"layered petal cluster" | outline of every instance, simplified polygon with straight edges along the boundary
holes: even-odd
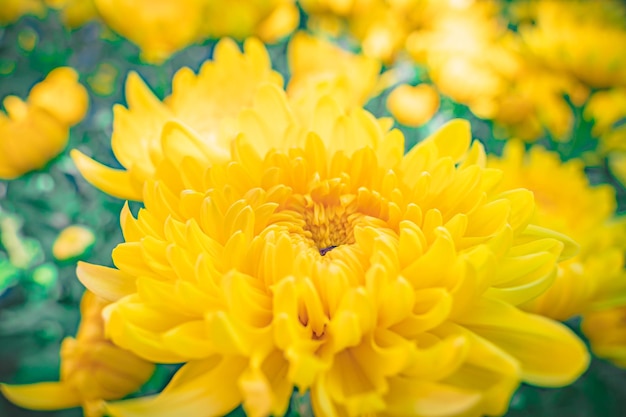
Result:
[[[556,139],[567,140],[573,127],[573,114],[563,96],[567,95],[579,106],[587,99],[588,90],[575,75],[568,72],[556,67],[537,57],[529,46],[530,40],[509,29],[502,15],[509,13],[512,21],[523,26],[538,12],[525,2],[517,2],[513,5],[491,1],[416,0],[412,1],[398,0],[304,0],[300,3],[309,15],[308,25],[314,31],[338,35],[347,32],[358,41],[365,55],[382,59],[385,63],[402,62],[408,52],[413,60],[427,69],[429,78],[440,92],[469,107],[477,116],[496,122],[496,135],[503,138],[514,136],[530,141],[534,140],[548,132]],[[394,99],[415,100],[417,93],[403,87]],[[567,61],[570,57],[551,52],[549,59],[556,62]],[[401,112],[393,111],[410,124],[419,124],[424,118],[411,123]],[[620,56],[622,45],[610,55]],[[585,40],[586,44],[599,41]]]
[[[145,206],[134,215],[126,205],[120,217],[125,241],[112,252],[115,268],[79,263],[76,274],[89,289],[112,303],[104,310],[106,333],[115,344],[155,363],[186,363],[159,396],[107,403],[111,416],[219,416],[242,404],[248,416],[283,415],[293,391],[309,392],[316,416],[394,415],[474,416],[503,414],[520,380],[547,387],[571,383],[587,367],[588,355],[583,344],[565,326],[515,307],[543,293],[554,281],[557,260],[571,255],[576,247],[566,236],[530,223],[534,208],[532,193],[524,189],[497,190],[502,172],[485,167],[485,152],[478,142],[472,144],[468,122],[453,121],[405,155],[403,135],[359,107],[347,109],[329,96],[321,98],[308,116],[299,112],[276,83],[259,85],[248,105],[232,118],[229,133],[217,142],[173,116],[150,143],[154,162],[139,195]],[[203,108],[199,96],[221,90],[189,90],[197,104],[191,114]],[[118,173],[101,172],[109,191]],[[118,125],[115,134],[133,138]],[[141,160],[143,154],[126,155]]]
[[[289,44],[288,59],[291,76],[287,90],[292,100],[310,100],[312,89],[317,89],[321,95],[332,93],[336,100],[344,102],[346,106],[363,106],[376,91],[378,87],[381,64],[379,60],[360,54],[350,52],[319,36],[312,36],[300,31],[293,36]]]
[[[626,369],[626,306],[618,307],[590,313],[584,316],[582,321],[581,328],[590,342],[593,353],[599,357],[607,359],[611,361],[618,366]]]
[[[615,177],[624,185],[626,185],[626,122],[626,87],[616,87],[611,89],[598,91],[594,92],[586,104],[584,110],[584,114],[585,118],[593,122],[592,134],[600,140],[598,151],[600,155],[607,158],[607,162],[610,170]]]
[[[505,174],[500,188],[525,187],[534,193],[537,208],[532,220],[535,224],[567,234],[579,243],[580,251],[575,257],[560,263],[556,280],[547,292],[524,305],[526,310],[563,321],[575,315],[626,303],[626,276],[624,265],[626,219],[614,217],[616,205],[614,189],[608,185],[591,186],[585,174],[583,161],[576,160],[561,162],[558,154],[537,146],[533,147],[526,153],[521,143],[512,141],[507,144],[502,158],[490,157],[488,166],[502,170]]]
[[[546,129],[555,139],[567,139],[573,124],[573,115],[568,103],[562,98],[566,94],[579,105],[586,96],[575,79],[561,73],[557,74],[535,62],[523,53],[522,43],[518,35],[509,31],[500,17],[502,12],[497,2],[463,2],[464,6],[436,16],[427,26],[414,31],[407,40],[407,48],[414,60],[426,66],[433,81],[441,92],[466,105],[478,116],[496,122],[496,134],[504,138],[513,136],[531,141],[543,135]]]
[[[104,325],[102,317],[102,309],[108,302],[87,291],[81,302],[81,321],[76,338],[68,337],[61,344],[61,374],[59,382],[43,382],[25,385],[16,385],[0,384],[0,390],[7,399],[22,407],[38,410],[54,410],[82,406],[86,417],[99,417],[103,415],[103,400],[112,400],[121,398],[137,390],[153,373],[154,365],[114,345],[104,337]]]
[[[572,75],[584,83],[592,87],[601,88],[626,85],[626,8],[622,2],[609,0],[599,3],[589,0],[577,0],[566,3],[556,0],[543,0],[530,3],[532,11],[528,13],[530,23],[519,26],[519,32],[525,45],[540,62],[555,71]]]
[[[268,54],[261,42],[254,39],[247,40],[242,54],[233,40],[225,39],[216,44],[213,60],[205,63],[196,76],[188,67],[178,71],[173,80],[172,94],[162,102],[157,99],[137,74],[131,72],[126,83],[126,99],[128,107],[117,104],[114,108],[114,119],[112,149],[117,159],[126,170],[114,170],[91,159],[77,150],[72,151],[72,156],[79,170],[88,181],[109,194],[125,199],[141,200],[145,181],[155,175],[157,165],[164,157],[161,147],[161,132],[168,121],[175,120],[182,123],[202,138],[202,142],[215,149],[214,156],[219,161],[227,160],[229,139],[233,132],[235,120],[240,111],[251,104],[254,95],[260,84],[268,82],[282,86],[283,80],[280,74],[272,70]]]
[[[69,128],[79,122],[86,113],[88,105],[88,92],[78,81],[78,75],[72,68],[62,67],[51,71],[45,79],[33,87],[26,102],[15,96],[7,96],[3,103],[6,113],[0,112],[0,179],[13,179],[33,170],[41,168],[60,153],[66,146],[69,136]]]
[[[586,104],[584,111],[585,118],[594,122],[592,133],[601,140],[600,147],[600,153],[605,154],[616,151],[620,153],[626,152],[626,125],[622,122],[626,117],[626,87],[618,87],[607,90],[602,90],[594,93]]]
[[[226,36],[242,39],[248,36],[255,35],[267,42],[274,42],[294,30],[299,20],[298,10],[293,0],[248,0],[235,2],[224,0],[144,0],[131,2],[124,0],[94,0],[101,17],[112,29],[139,46],[143,60],[154,63],[160,63],[179,50],[201,40]]]
[[[416,0],[412,1],[396,0],[301,0],[300,4],[308,16],[308,25],[313,31],[328,33],[334,36],[338,36],[345,32],[350,32],[350,37],[358,39],[363,51],[366,55],[380,59],[387,63],[391,63],[401,56],[407,38],[411,32],[426,25],[437,16],[458,8],[461,3],[448,0]]]

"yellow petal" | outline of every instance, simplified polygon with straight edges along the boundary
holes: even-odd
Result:
[[[106,404],[106,411],[113,417],[142,417],[146,416],[157,417],[190,416],[222,416],[227,414],[235,408],[243,399],[236,383],[244,369],[246,363],[242,358],[236,357],[218,359],[212,358],[206,360],[189,362],[180,369],[166,388],[159,395],[110,403]]]
[[[517,244],[532,240],[536,240],[539,238],[548,238],[555,239],[564,244],[559,260],[560,261],[569,259],[576,255],[579,251],[579,245],[571,238],[563,234],[553,230],[531,224],[524,231],[516,240]]]
[[[574,333],[563,325],[543,317],[525,313],[503,302],[484,298],[469,309],[466,314],[458,319],[460,323],[478,335],[486,339],[520,361],[523,380],[528,383],[552,387],[562,386],[572,383],[586,370],[590,358],[584,343],[576,337]]]
[[[390,380],[389,393],[386,398],[388,405],[387,411],[391,414],[402,415],[415,415],[432,417],[457,416],[467,416],[476,415],[477,408],[481,400],[481,393],[436,382],[429,382],[416,379],[401,377],[395,377]]]
[[[197,134],[179,122],[175,121],[168,121],[163,127],[161,135],[161,142],[163,149],[163,153],[173,162],[178,166],[185,157],[192,156],[205,163],[207,168],[211,165],[223,162],[228,159],[229,154],[228,149],[222,149],[216,141],[215,137],[203,138],[199,138]]]
[[[134,188],[132,183],[130,174],[126,171],[113,169],[97,162],[75,149],[70,152],[71,156],[78,169],[86,180],[97,188],[111,195],[122,199],[131,200],[142,200],[142,195],[141,191]]]
[[[454,119],[447,123],[425,140],[432,141],[437,147],[440,157],[446,156],[450,156],[455,162],[460,160],[463,155],[468,151],[471,140],[471,128],[469,122],[463,119]]]
[[[136,292],[136,284],[134,278],[116,269],[97,265],[90,264],[85,262],[78,262],[76,270],[77,276],[81,283],[91,291],[104,299],[111,301],[116,301],[127,295]]]
[[[20,385],[16,385],[0,384],[0,390],[7,399],[16,404],[22,407],[37,410],[54,410],[75,407],[81,405],[81,398],[78,391],[68,385],[58,382],[43,382],[34,384]]]

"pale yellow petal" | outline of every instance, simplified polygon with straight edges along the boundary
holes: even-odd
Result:
[[[104,299],[111,301],[116,301],[136,291],[136,285],[135,278],[115,269],[79,261],[76,269],[77,276],[81,283],[91,291]]]
[[[459,323],[497,346],[521,362],[523,381],[542,386],[562,386],[572,383],[586,370],[590,359],[585,345],[573,332],[563,325],[543,317],[525,313],[505,303],[495,300],[484,299],[473,305],[466,314],[458,319]]]

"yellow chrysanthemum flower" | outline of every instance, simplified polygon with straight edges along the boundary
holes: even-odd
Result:
[[[519,64],[513,53],[499,42],[507,31],[495,17],[500,11],[493,2],[469,3],[465,7],[453,8],[440,15],[436,15],[427,27],[413,31],[407,40],[406,48],[416,62],[427,65],[430,76],[441,92],[451,97],[456,101],[472,106],[480,104],[499,94],[507,85],[506,79],[518,70]]]
[[[623,238],[626,228],[624,220],[612,219],[616,206],[614,191],[609,185],[591,187],[584,171],[584,164],[579,159],[563,163],[557,154],[536,146],[526,153],[522,144],[518,142],[509,142],[502,158],[489,157],[489,166],[502,170],[505,176],[500,189],[523,187],[533,191],[537,207],[533,223],[561,232],[575,239],[581,246],[579,254],[570,260],[560,263],[557,277],[553,285],[547,292],[524,305],[526,310],[564,321],[574,315],[626,303],[626,275],[624,271],[624,250],[626,246]]]
[[[566,75],[555,73],[542,68],[525,65],[516,76],[509,79],[509,87],[493,98],[491,102],[473,106],[472,111],[479,116],[493,120],[497,128],[502,128],[507,134],[499,136],[507,138],[512,136],[527,141],[534,141],[548,132],[555,141],[570,141],[574,124],[574,116],[570,105],[565,101],[564,96],[568,96],[579,103],[585,99],[586,90],[581,90],[581,85]]]
[[[93,0],[44,0],[49,7],[59,10],[63,22],[67,27],[72,29],[77,28],[98,17],[98,13]]]
[[[292,32],[299,24],[299,12],[294,0],[249,0],[234,2],[227,0],[205,0],[206,6],[202,31],[205,37],[218,38],[226,36],[241,39],[254,35],[265,42],[273,43]]]
[[[345,106],[360,106],[364,105],[376,89],[382,64],[378,60],[359,54],[352,53],[320,37],[314,37],[301,32],[294,35],[289,45],[288,57],[291,76],[287,90],[291,98],[298,101],[299,96],[306,96],[310,94],[312,88],[321,88],[327,95],[331,90],[335,99],[345,102]]]
[[[600,145],[600,149],[601,155],[615,151],[622,152],[626,152],[626,125],[622,123],[618,126],[615,125],[626,119],[626,87],[621,87],[608,90],[598,91],[594,93],[586,104],[584,111],[585,118],[594,122],[592,133],[601,140]]]
[[[16,96],[7,96],[3,102],[7,115],[0,112],[0,179],[13,179],[33,170],[41,168],[65,148],[68,138],[68,132],[66,127],[47,112],[34,106],[29,106]]]
[[[82,406],[86,417],[98,417],[103,415],[103,400],[113,400],[121,398],[137,390],[153,373],[154,365],[114,345],[104,337],[104,325],[102,317],[102,309],[109,303],[91,293],[86,291],[81,302],[81,322],[75,339],[70,337],[66,338],[61,344],[61,374],[59,382],[43,382],[25,385],[16,385],[0,384],[0,390],[7,399],[22,407],[38,410],[52,410]]]
[[[494,121],[497,133],[504,131],[503,137],[515,136],[525,140],[535,140],[547,131],[557,140],[568,140],[570,136],[574,118],[571,109],[562,96],[567,95],[577,104],[582,104],[586,98],[586,89],[575,79],[565,74],[557,74],[532,61],[523,52],[521,39],[508,29],[500,17],[500,5],[496,2],[463,1],[439,14],[435,14],[433,19],[412,32],[407,41],[406,46],[413,59],[427,67],[430,77],[440,91],[460,103],[467,104],[475,115]]]
[[[179,50],[197,41],[208,38],[217,38],[228,36],[243,40],[248,36],[255,35],[268,42],[274,42],[294,30],[299,20],[299,14],[294,0],[250,0],[233,2],[224,0],[146,0],[129,2],[125,0],[94,0],[101,17],[112,29],[139,46],[143,60],[154,63],[160,63]]]
[[[8,25],[18,20],[22,15],[31,14],[40,17],[45,16],[47,11],[46,7],[41,0],[3,0],[0,9],[0,25]]]
[[[67,227],[60,232],[52,247],[53,256],[58,260],[62,261],[74,258],[83,254],[95,241],[95,235],[89,228],[79,225],[73,225]]]
[[[350,37],[358,40],[364,54],[391,63],[401,56],[408,36],[412,31],[428,27],[435,20],[450,13],[456,13],[472,5],[473,1],[437,0],[301,0],[300,4],[307,14],[309,28],[317,32],[329,33],[333,36],[341,36],[345,31],[349,33]]]
[[[541,0],[530,3],[532,11],[532,24],[521,24],[519,32],[526,46],[533,56],[545,65],[554,70],[571,74],[589,86],[602,88],[626,84],[626,8],[622,2],[608,0],[600,2],[585,0],[570,1],[566,3],[558,0]]]
[[[584,316],[581,327],[590,342],[593,353],[599,357],[607,359],[611,361],[622,368],[626,368],[626,306],[623,306],[591,313]]]
[[[189,68],[178,71],[173,81],[172,95],[163,102],[159,101],[136,74],[130,73],[126,85],[127,108],[117,104],[114,108],[114,131],[112,139],[113,152],[126,171],[116,170],[104,166],[75,150],[71,153],[78,168],[88,181],[109,194],[122,198],[140,200],[145,181],[155,174],[156,165],[163,157],[160,145],[161,132],[169,120],[178,120],[198,134],[205,143],[214,145],[215,149],[225,149],[232,131],[232,125],[239,112],[252,103],[253,95],[260,84],[266,82],[282,85],[282,76],[273,70],[266,50],[260,42],[253,39],[246,41],[243,55],[232,40],[224,39],[215,47],[214,60],[205,63],[197,76]],[[221,158],[227,158],[227,152],[223,150]]]
[[[206,0],[149,0],[137,1],[115,0],[94,0],[97,9],[103,21],[112,29],[139,46],[141,53],[141,58],[147,62],[158,63],[162,62],[175,52],[199,40],[200,36],[200,29],[203,22],[203,11],[206,6]]]
[[[276,83],[261,84],[246,107],[231,119],[230,132],[219,141],[196,133],[172,116],[152,143],[153,171],[143,182],[141,197],[145,206],[135,218],[126,205],[120,217],[125,240],[112,254],[116,269],[79,263],[77,276],[91,291],[113,302],[105,310],[106,332],[116,344],[154,362],[186,363],[159,396],[106,404],[111,416],[150,415],[223,415],[241,404],[249,416],[283,415],[293,390],[309,391],[316,416],[382,414],[390,415],[467,416],[504,413],[519,381],[552,387],[570,383],[587,367],[588,355],[583,344],[563,325],[515,308],[545,291],[552,284],[559,256],[571,256],[572,244],[562,235],[528,223],[535,207],[531,192],[521,189],[495,192],[502,173],[484,167],[485,155],[480,143],[471,144],[469,124],[455,120],[404,156],[404,138],[398,130],[390,130],[361,108],[346,109],[329,96],[321,98],[312,113],[302,118]],[[143,114],[129,114],[125,125],[116,125],[114,134],[136,139],[136,128],[129,129]],[[188,117],[204,115],[201,95],[221,94],[218,89],[195,91],[196,106],[187,107]],[[102,171],[102,184],[112,190],[118,174]],[[136,152],[127,156],[139,160],[145,156]]]
[[[13,179],[30,171],[41,168],[60,153],[66,146],[70,127],[84,117],[88,104],[88,96],[84,87],[77,82],[78,76],[75,71],[69,68],[56,68],[44,80],[32,88],[27,103],[14,96],[6,96],[3,103],[7,114],[0,112],[0,179]]]
[[[46,111],[62,123],[68,126],[73,126],[83,119],[88,109],[88,94],[86,90],[78,81],[78,74],[74,69],[67,67],[61,67],[55,69],[48,74],[43,82],[36,84],[29,93],[28,104],[38,107]]]
[[[394,89],[387,98],[387,107],[396,120],[401,123],[410,126],[419,126],[424,124],[432,118],[439,108],[440,99],[438,93],[435,88],[427,84],[421,84],[417,86],[411,86],[406,84],[402,84]]]

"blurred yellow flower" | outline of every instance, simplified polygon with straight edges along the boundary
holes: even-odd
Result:
[[[56,68],[44,80],[32,88],[27,103],[14,96],[7,96],[3,102],[6,114],[0,112],[0,179],[13,179],[35,169],[40,169],[65,148],[68,138],[70,126],[78,122],[85,114],[88,103],[87,91],[77,82],[77,75],[71,68]]]
[[[288,59],[291,76],[287,90],[291,98],[296,100],[301,96],[307,96],[315,85],[327,84],[326,95],[333,89],[333,96],[345,103],[346,106],[363,106],[374,92],[377,86],[381,65],[379,61],[360,54],[352,53],[323,38],[308,35],[303,32],[296,33],[290,42],[288,52]]]
[[[49,7],[60,11],[62,22],[68,27],[72,29],[77,28],[98,17],[98,13],[94,1],[96,0],[44,0]]]
[[[0,179],[13,179],[33,170],[41,168],[65,148],[68,137],[68,131],[66,126],[42,109],[28,105],[15,96],[7,96],[3,103],[8,115],[0,114]]]
[[[74,125],[83,119],[87,111],[89,102],[89,97],[87,91],[78,81],[78,74],[72,68],[66,67],[61,67],[55,69],[49,73],[43,82],[37,84],[31,89],[27,104],[38,107],[46,111],[62,123],[68,126]]]
[[[79,225],[72,225],[62,230],[53,244],[52,251],[53,255],[56,259],[61,261],[77,257],[83,254],[95,241],[95,235],[89,228]]]
[[[609,169],[614,176],[624,186],[626,186],[626,152],[613,152],[607,156],[607,161]]]
[[[622,368],[626,368],[626,306],[623,306],[584,315],[581,327],[590,342],[593,353],[599,357],[607,359],[611,361]]]
[[[126,0],[93,0],[101,17],[109,27],[139,46],[142,59],[148,62],[159,64],[176,52],[198,41],[208,38],[219,38],[227,36],[242,39],[254,35],[267,42],[274,42],[294,30],[299,20],[299,14],[294,0],[248,0],[235,2],[223,0],[142,0],[130,2]]]
[[[21,407],[38,410],[54,410],[82,406],[86,417],[98,417],[104,415],[103,400],[113,400],[121,398],[137,390],[153,373],[154,365],[114,345],[104,337],[104,325],[102,317],[102,309],[109,303],[87,291],[81,302],[81,321],[76,338],[68,337],[61,344],[61,369],[60,382],[43,382],[25,385],[16,385],[0,384],[0,390],[7,399]]]
[[[482,118],[495,121],[496,133],[503,131],[502,137],[514,136],[528,141],[535,140],[547,131],[555,140],[569,140],[574,120],[572,111],[563,97],[567,94],[579,106],[586,100],[587,91],[576,79],[566,74],[556,73],[529,59],[523,52],[521,39],[508,29],[501,18],[501,3],[488,1],[442,2],[440,13],[433,13],[433,18],[415,29],[407,39],[406,46],[413,59],[427,67],[430,77],[441,93],[469,106],[473,113]],[[448,3],[447,9],[442,5]]]
[[[618,126],[615,125],[626,120],[626,87],[620,87],[607,90],[597,91],[591,96],[584,109],[584,115],[587,120],[593,120],[594,124],[592,130],[593,135],[601,140],[599,150],[602,155],[615,151],[622,152],[626,152],[626,123],[622,123]]]
[[[588,355],[583,344],[563,325],[514,307],[544,292],[554,280],[557,258],[571,256],[573,242],[560,234],[528,223],[535,207],[530,191],[520,189],[495,192],[501,173],[484,167],[485,153],[479,142],[471,143],[469,123],[455,120],[404,155],[404,138],[359,107],[346,108],[328,96],[320,98],[312,113],[302,118],[277,83],[263,83],[239,114],[223,113],[233,130],[213,142],[172,115],[151,142],[153,167],[144,180],[140,196],[145,206],[135,219],[126,204],[120,217],[125,241],[112,252],[116,269],[79,262],[76,274],[91,291],[113,302],[105,311],[106,330],[116,344],[154,362],[186,363],[158,396],[106,404],[106,411],[113,416],[168,414],[192,415],[203,409],[222,416],[241,404],[248,416],[284,415],[294,388],[310,394],[315,415],[366,415],[370,414],[440,416],[503,414],[519,381],[554,387],[573,382],[587,366]],[[211,115],[204,106],[223,89],[189,89],[189,114]],[[145,151],[125,154],[127,167],[144,158]],[[127,112],[125,127],[141,121],[145,114]],[[103,170],[107,190],[115,190],[115,175]],[[151,97],[148,113],[158,118],[160,103]],[[238,61],[230,60],[230,72],[240,71]],[[232,95],[218,103],[228,105]]]
[[[485,118],[494,118],[505,105],[500,97],[510,89],[511,80],[519,75],[522,64],[519,58],[506,42],[502,41],[506,36],[506,29],[496,17],[500,11],[495,2],[469,2],[462,7],[451,8],[443,13],[434,15],[432,20],[425,26],[413,31],[407,40],[406,45],[408,51],[416,62],[426,65],[431,79],[441,93],[460,103],[468,105],[474,113]],[[528,111],[524,108],[505,110],[514,115],[518,111],[524,117]]]
[[[172,95],[160,103],[136,73],[129,74],[126,84],[126,98],[128,109],[119,104],[114,107],[114,115],[112,145],[113,152],[126,171],[109,168],[89,158],[77,150],[72,150],[72,157],[83,176],[91,183],[109,194],[126,199],[141,200],[145,181],[155,174],[156,164],[164,157],[160,145],[161,133],[169,120],[177,120],[199,135],[204,143],[218,150],[226,148],[232,132],[234,120],[242,109],[251,105],[255,92],[261,83],[268,82],[283,86],[282,76],[271,69],[269,57],[262,43],[254,39],[246,40],[243,54],[232,40],[224,39],[216,45],[213,61],[205,62],[197,76],[188,68],[179,70],[173,80]],[[225,159],[228,153],[224,149],[213,155],[219,159]]]
[[[272,43],[289,34],[296,28],[299,22],[299,12],[294,0],[246,0],[234,2],[230,0],[205,0],[204,20],[202,27],[203,36],[212,38],[231,37],[241,40],[253,35],[265,42]]]
[[[41,18],[46,16],[49,8],[56,9],[60,11],[62,21],[70,29],[78,28],[87,22],[97,17],[97,12],[94,4],[94,0],[2,0],[0,10],[0,25],[7,25],[16,21],[23,15],[29,14]]]
[[[548,132],[555,141],[567,141],[571,139],[574,122],[574,116],[569,104],[564,99],[565,94],[571,97],[579,93],[578,89],[580,85],[570,78],[564,75],[560,75],[544,69],[526,65],[517,75],[510,80],[509,86],[493,99],[492,106],[488,108],[476,106],[472,107],[473,112],[481,117],[493,120],[497,127],[503,128],[505,133],[498,136],[507,138],[512,136],[527,141],[534,141]]]
[[[537,208],[532,221],[538,225],[558,231],[571,237],[580,244],[580,253],[573,258],[560,263],[557,277],[551,288],[544,294],[524,305],[527,310],[559,320],[564,320],[578,314],[626,303],[626,274],[624,270],[624,251],[626,247],[623,236],[626,232],[626,219],[613,219],[616,206],[614,191],[609,185],[591,186],[584,172],[584,164],[577,159],[563,163],[557,154],[536,146],[526,153],[521,142],[510,142],[506,147],[502,158],[489,157],[489,166],[502,170],[505,176],[500,189],[523,187],[534,192]]]
[[[140,47],[142,60],[153,63],[159,63],[165,60],[173,53],[199,40],[200,34],[200,28],[203,22],[204,15],[203,11],[206,6],[207,0],[140,0],[136,1],[118,0],[94,0],[97,9],[103,21],[112,29]]]
[[[412,32],[431,27],[434,22],[453,14],[465,13],[473,7],[484,7],[478,4],[483,3],[489,3],[486,7],[493,7],[493,2],[475,2],[471,0],[460,1],[456,0],[301,0],[300,4],[307,14],[308,27],[315,32],[326,33],[336,37],[348,32],[351,38],[355,38],[359,43],[364,54],[382,60],[388,64],[403,56],[402,52],[406,45],[407,38]]]
[[[607,0],[600,2],[589,0],[577,0],[565,2],[558,0],[540,0],[529,3],[531,11],[524,17],[532,19],[530,23],[522,22],[519,28],[519,33],[526,47],[537,60],[553,70],[570,74],[592,87],[600,88],[626,84],[626,6],[620,1]]]
[[[22,15],[31,14],[41,18],[46,15],[46,7],[41,0],[3,0],[0,9],[0,25],[8,25],[18,20]]]
[[[406,84],[402,84],[394,89],[387,98],[387,107],[396,120],[401,123],[410,126],[421,126],[430,120],[438,110],[440,101],[438,92],[431,86],[427,84],[421,84],[417,86],[411,86]]]

